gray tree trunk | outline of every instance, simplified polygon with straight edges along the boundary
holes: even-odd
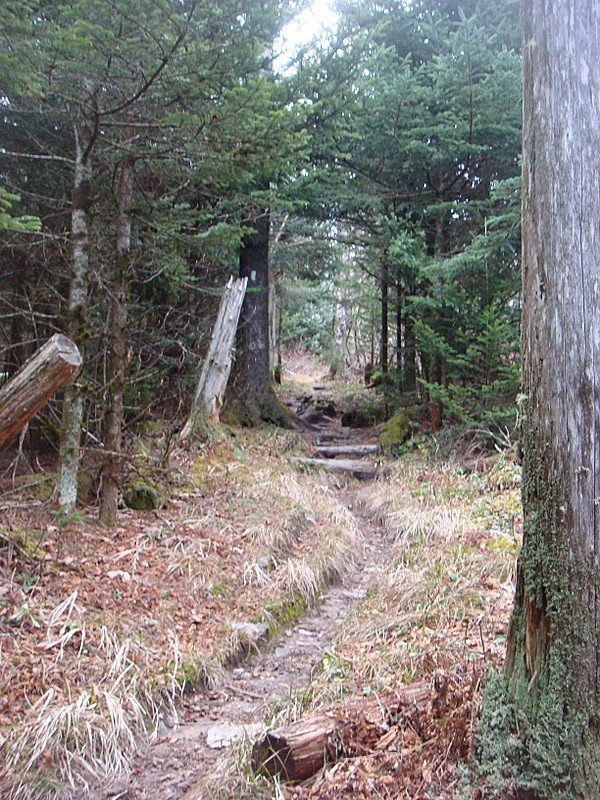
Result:
[[[88,217],[91,204],[91,180],[92,176],[91,155],[95,134],[84,149],[77,126],[75,132],[76,156],[72,202],[71,223],[72,245],[72,269],[67,310],[67,334],[82,350],[87,324],[89,271],[89,238]],[[81,432],[83,417],[83,388],[73,382],[65,390],[62,413],[57,488],[59,508],[66,513],[71,513],[75,507],[77,499],[77,481],[79,472]]]
[[[117,518],[118,496],[121,475],[121,460],[123,416],[123,402],[125,383],[127,307],[127,294],[131,271],[130,255],[131,241],[131,210],[132,206],[135,162],[133,158],[123,157],[119,167],[119,182],[116,255],[110,289],[108,340],[108,406],[104,427],[104,445],[108,455],[103,468],[101,499],[99,518],[101,523],[108,527],[115,526]]]
[[[199,424],[216,425],[219,420],[219,412],[222,406],[232,364],[232,350],[247,285],[247,278],[230,279],[223,295],[208,352],[201,373],[189,418],[181,432],[181,440],[187,440],[192,436]]]
[[[82,362],[78,348],[71,340],[61,334],[56,334],[46,342],[0,390],[0,448],[9,444],[37,412],[80,367]]]
[[[523,422],[522,427],[524,532],[505,673],[523,756],[517,780],[519,796],[530,798],[600,798],[600,160],[600,17],[595,0],[528,0],[522,4],[524,69],[523,231]]]

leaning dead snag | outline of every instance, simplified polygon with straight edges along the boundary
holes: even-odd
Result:
[[[314,775],[327,763],[334,763],[341,758],[360,755],[385,747],[410,722],[413,715],[420,712],[432,696],[429,682],[422,682],[401,688],[393,692],[360,701],[353,700],[332,710],[328,714],[301,721],[294,724],[265,734],[254,745],[252,751],[252,766],[254,770],[271,776],[280,775],[285,781],[301,781]]]
[[[247,285],[247,278],[234,279],[230,278],[223,295],[210,346],[202,370],[194,398],[190,416],[181,433],[181,439],[186,440],[191,436],[197,423],[202,419],[210,424],[217,424],[232,364],[232,349]]]
[[[6,446],[24,428],[27,423],[37,412],[66,382],[81,366],[82,360],[78,349],[74,342],[62,334],[54,334],[23,366],[19,372],[0,389],[0,448]]]

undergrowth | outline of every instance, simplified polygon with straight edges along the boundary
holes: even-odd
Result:
[[[373,752],[323,771],[316,780],[290,790],[249,771],[249,743],[239,745],[216,780],[209,781],[204,798],[292,798],[319,800],[336,797],[471,797],[469,769],[460,761],[471,749],[481,702],[481,689],[489,668],[499,667],[503,661],[506,632],[514,595],[514,568],[521,535],[519,486],[520,470],[511,460],[499,457],[486,463],[486,472],[468,470],[456,463],[433,464],[419,454],[396,462],[386,483],[371,483],[358,493],[359,514],[382,525],[391,545],[390,556],[375,574],[367,595],[347,621],[336,640],[324,652],[319,672],[308,686],[273,707],[269,726],[276,728],[353,699],[378,697],[381,693],[416,682],[446,685],[453,713],[426,723],[429,738],[421,741],[414,733],[390,730],[390,749]]]
[[[119,526],[110,538],[94,523],[92,510],[60,527],[40,502],[12,515],[11,529],[37,529],[35,560],[26,548],[14,545],[8,533],[0,541],[0,611],[1,651],[0,686],[10,705],[0,700],[0,745],[2,755],[0,794],[12,800],[33,800],[82,796],[86,789],[128,772],[136,746],[155,735],[161,714],[173,712],[182,693],[193,686],[216,687],[221,679],[224,665],[250,645],[236,623],[262,619],[275,631],[292,609],[304,609],[313,604],[327,583],[346,570],[361,537],[353,520],[318,477],[295,474],[283,456],[294,443],[292,435],[266,431],[216,437],[195,453],[176,451],[172,456],[170,507],[145,514],[122,510]]]

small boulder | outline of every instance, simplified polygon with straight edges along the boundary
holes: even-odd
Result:
[[[166,507],[167,503],[167,497],[159,488],[142,481],[130,482],[123,487],[123,499],[126,506],[132,510],[145,511],[157,510]]]

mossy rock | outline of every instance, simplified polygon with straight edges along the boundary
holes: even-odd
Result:
[[[57,477],[55,473],[40,473],[36,474],[23,475],[15,477],[15,486],[26,491],[27,495],[35,499],[43,502],[49,500],[55,490]]]
[[[384,417],[384,411],[382,407],[374,404],[365,404],[348,410],[342,415],[341,422],[342,427],[359,428],[364,428],[371,427],[382,421]]]
[[[165,508],[168,502],[168,498],[161,488],[144,481],[140,480],[123,485],[123,499],[127,507],[133,510],[140,511],[150,511]]]
[[[335,418],[337,414],[337,410],[334,404],[330,399],[307,396],[301,402],[296,412],[298,417],[304,421],[313,424],[321,422],[324,417]]]
[[[39,541],[43,536],[43,532],[24,529],[14,529],[8,530],[0,526],[0,547],[7,543],[12,543],[26,558],[34,560],[42,560],[46,555],[46,551],[40,546]]]
[[[78,502],[87,505],[93,503],[96,499],[98,495],[99,483],[99,473],[98,469],[80,469],[77,479],[77,498]]]

